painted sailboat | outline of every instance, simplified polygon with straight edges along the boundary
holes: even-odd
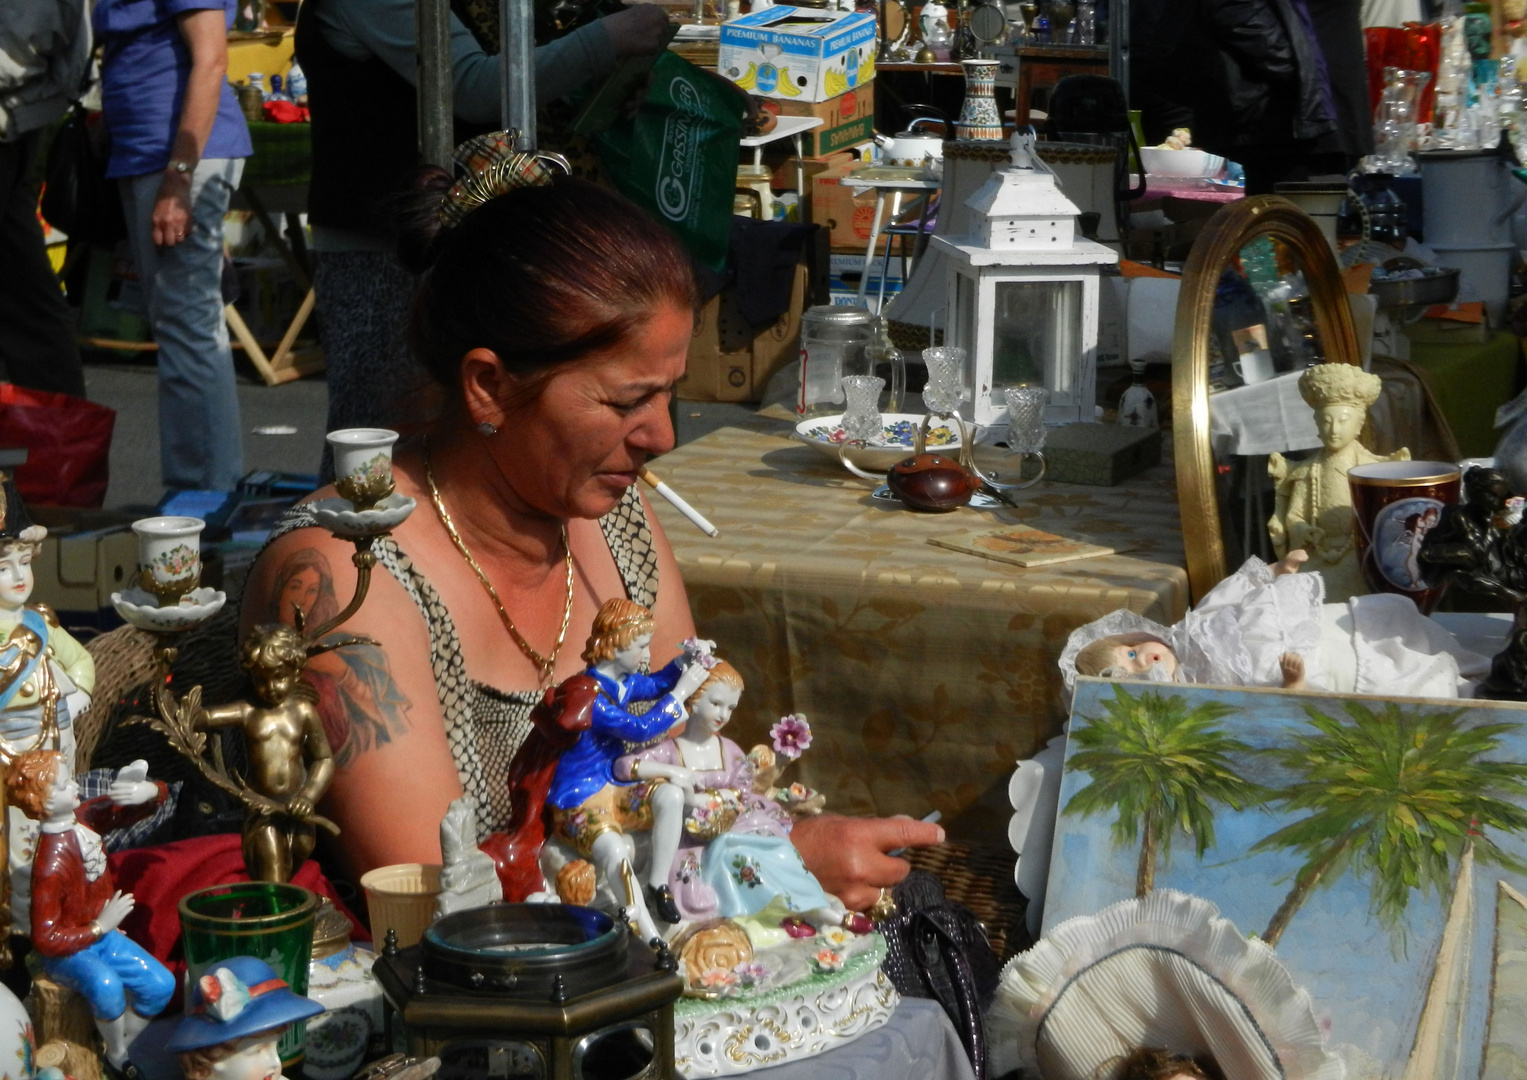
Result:
[[[1470,971],[1469,955],[1474,923],[1473,881],[1473,845],[1466,843],[1460,856],[1448,913],[1412,1050],[1400,1080],[1463,1080],[1464,1027]]]
[[[1480,1080],[1527,1080],[1527,970],[1527,897],[1503,881],[1498,881],[1494,949],[1489,1018]]]

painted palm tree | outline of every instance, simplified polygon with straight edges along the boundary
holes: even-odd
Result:
[[[1304,859],[1287,896],[1273,916],[1262,938],[1275,946],[1293,916],[1317,887],[1331,882],[1348,870],[1370,875],[1372,912],[1394,932],[1415,889],[1445,895],[1452,887],[1453,869],[1467,842],[1472,841],[1475,861],[1527,873],[1527,867],[1493,843],[1487,831],[1527,829],[1527,763],[1498,760],[1501,736],[1518,728],[1514,723],[1464,725],[1469,710],[1428,709],[1389,702],[1376,709],[1356,700],[1344,702],[1345,718],[1334,718],[1306,705],[1313,732],[1269,753],[1299,779],[1277,792],[1276,801],[1285,812],[1308,814],[1258,842],[1252,851],[1293,850]]]
[[[1251,747],[1216,727],[1221,719],[1238,710],[1222,703],[1206,702],[1189,708],[1183,698],[1147,690],[1134,697],[1123,684],[1113,686],[1114,697],[1102,703],[1107,714],[1073,730],[1069,736],[1077,748],[1071,755],[1067,768],[1088,773],[1092,782],[1072,796],[1064,812],[1084,816],[1117,811],[1111,835],[1119,847],[1140,842],[1135,894],[1141,898],[1152,890],[1158,857],[1169,858],[1173,833],[1179,829],[1192,838],[1199,858],[1214,844],[1214,811],[1211,804],[1219,802],[1240,811],[1263,800],[1269,792],[1238,774],[1233,764],[1234,755],[1251,753]]]

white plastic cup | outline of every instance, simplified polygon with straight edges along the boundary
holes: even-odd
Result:
[[[402,949],[418,943],[423,933],[433,921],[436,899],[441,891],[440,878],[442,867],[438,865],[412,863],[384,866],[371,870],[361,877],[360,882],[367,899],[370,927],[374,940],[384,942],[388,929],[395,931],[398,948]]]

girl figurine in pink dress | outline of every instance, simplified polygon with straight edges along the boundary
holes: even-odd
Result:
[[[662,779],[686,790],[684,834],[670,873],[670,887],[681,915],[687,920],[754,917],[778,897],[792,932],[811,932],[801,921],[820,927],[842,925],[848,914],[839,901],[825,892],[804,865],[789,837],[793,819],[779,803],[755,790],[755,765],[736,743],[720,734],[740,699],[744,683],[735,668],[721,660],[709,670],[707,681],[687,700],[688,719],[683,734],[617,760],[614,775],[626,783]]]

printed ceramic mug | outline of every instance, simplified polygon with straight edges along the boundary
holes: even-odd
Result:
[[[1275,377],[1276,371],[1271,353],[1265,350],[1258,350],[1242,354],[1231,366],[1246,385],[1252,385],[1270,380]]]
[[[1461,472],[1457,466],[1447,462],[1401,461],[1354,466],[1348,474],[1352,498],[1354,538],[1357,556],[1370,589],[1410,596],[1424,614],[1431,612],[1442,592],[1430,584],[1418,557],[1427,532],[1439,522],[1444,507],[1459,500]]]

